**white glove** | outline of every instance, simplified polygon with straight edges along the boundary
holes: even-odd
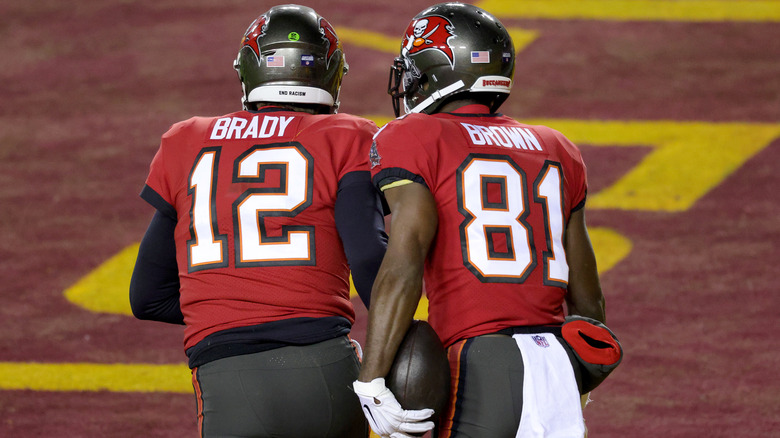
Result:
[[[410,410],[404,410],[399,403],[392,392],[386,387],[384,378],[377,378],[369,382],[354,381],[353,387],[360,400],[363,410],[372,430],[383,438],[413,438],[407,433],[417,433],[421,434],[433,429],[434,425],[433,421],[422,421],[429,419],[434,413],[434,409]]]

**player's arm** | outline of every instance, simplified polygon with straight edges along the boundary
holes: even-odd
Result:
[[[566,299],[569,315],[582,315],[605,323],[605,302],[600,283],[597,268],[595,254],[589,237],[586,225],[584,207],[572,212],[565,234],[565,248],[569,270],[569,281]]]
[[[129,295],[131,308],[135,317],[145,320],[151,320],[179,324],[184,324],[179,302],[179,282],[174,235],[176,220],[162,213],[158,210],[153,217],[140,245],[138,254],[130,282]]]
[[[340,181],[334,210],[336,226],[344,247],[355,287],[366,308],[370,308],[371,290],[387,246],[387,235],[384,228],[384,216],[380,194],[371,181],[370,173],[366,171],[356,171],[349,173]]]
[[[372,291],[372,304],[370,308],[365,351],[358,380],[353,385],[372,429],[381,436],[409,436],[404,433],[423,433],[434,428],[434,423],[428,419],[435,412],[431,409],[404,410],[390,390],[386,388],[384,378],[389,371],[400,344],[410,325],[422,292],[422,277],[425,259],[435,234],[438,222],[436,206],[430,191],[421,184],[404,181],[402,185],[386,189],[384,193],[392,214],[389,243]]]
[[[372,297],[372,306],[370,310],[364,358],[359,379],[366,382],[378,377],[383,377],[388,373],[397,350],[410,325],[421,296],[424,263],[436,231],[438,220],[435,202],[428,188],[421,184],[410,183],[387,189],[384,193],[392,214],[389,243],[373,288]]]

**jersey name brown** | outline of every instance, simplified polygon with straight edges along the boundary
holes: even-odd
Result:
[[[471,141],[475,145],[498,146],[527,150],[532,150],[541,151],[542,149],[540,142],[529,128],[510,126],[487,126],[464,123],[460,123],[467,131]]]

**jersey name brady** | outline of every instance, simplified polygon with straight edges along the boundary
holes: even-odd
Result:
[[[508,148],[512,148],[541,151],[542,149],[539,141],[531,130],[526,128],[507,126],[486,126],[464,123],[460,123],[467,131],[473,145],[502,146]]]
[[[210,139],[215,140],[231,139],[264,138],[268,138],[276,136],[283,136],[287,127],[295,117],[260,115],[256,115],[250,119],[235,117],[226,117],[217,119],[211,132]]]

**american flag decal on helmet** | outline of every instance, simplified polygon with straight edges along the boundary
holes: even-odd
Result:
[[[471,63],[489,63],[490,61],[490,55],[489,51],[472,51],[471,54]]]

